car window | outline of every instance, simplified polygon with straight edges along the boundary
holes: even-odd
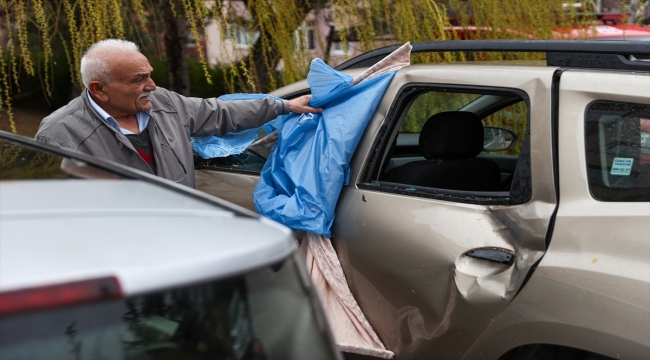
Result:
[[[103,170],[79,160],[65,157],[40,149],[4,139],[0,139],[0,180],[24,180],[47,179],[76,179],[81,178],[104,179],[116,179],[121,178],[119,175]]]
[[[586,158],[589,187],[593,197],[602,201],[622,201],[627,202],[650,201],[650,106],[638,104],[604,101],[597,101],[588,106],[585,114]]]
[[[202,159],[200,162],[200,167],[206,169],[224,171],[230,171],[246,173],[260,173],[267,159],[267,156],[263,156],[259,151],[248,148],[241,154],[230,155],[226,157],[220,157],[208,159]]]
[[[296,256],[282,262],[244,275],[116,300],[107,301],[38,312],[4,316],[0,322],[0,359],[265,359],[331,359],[336,357],[328,337],[326,323],[315,314],[313,300],[299,276]]]
[[[419,134],[422,127],[429,116],[439,112],[461,110],[478,99],[485,96],[478,94],[441,92],[431,91],[422,94],[416,98],[406,114],[405,119],[399,130],[400,133]],[[525,101],[521,100],[486,116],[482,117],[481,121],[486,128],[485,133],[486,142],[489,142],[491,138],[496,138],[500,134],[492,128],[503,128],[512,131],[516,136],[514,145],[506,150],[502,151],[483,151],[483,153],[501,154],[518,155],[524,142],[516,140],[525,138],[527,127],[527,107]]]
[[[399,130],[400,133],[419,133],[429,116],[439,112],[450,111],[455,111],[472,102],[481,96],[476,94],[429,91],[421,94],[417,96],[407,111],[404,121]]]
[[[250,147],[240,154],[235,154],[224,157],[219,157],[207,159],[203,159],[197,154],[195,154],[195,168],[200,169],[242,173],[253,174],[259,174],[262,170],[266,161],[268,158],[272,149],[271,147],[260,147],[252,148]],[[256,140],[259,140],[267,135],[263,129],[259,129],[259,134]]]
[[[493,154],[514,155],[518,156],[522,149],[527,130],[527,108],[526,104],[523,100],[508,106],[482,119],[482,122],[485,128],[485,140],[487,148],[491,138],[498,141],[500,133],[492,128],[503,128],[515,133],[515,138],[513,146],[506,150],[500,151],[483,151],[482,154]]]
[[[522,168],[529,166],[525,161],[521,161],[522,155],[527,157],[528,105],[523,93],[505,91],[501,93],[492,89],[483,93],[478,89],[466,90],[459,87],[457,92],[446,86],[444,90],[434,86],[429,88],[420,86],[405,90],[405,95],[396,97],[402,104],[393,104],[395,108],[403,109],[387,121],[399,124],[397,135],[389,137],[393,142],[382,145],[378,142],[375,146],[386,146],[377,153],[385,154],[377,174],[367,173],[374,177],[369,183],[381,191],[395,192],[414,196],[439,197],[441,191],[453,192],[462,202],[472,202],[466,192],[482,193],[488,201],[503,201],[509,203],[521,203],[530,199],[529,173]],[[520,195],[516,200],[509,195],[513,187],[527,187],[526,194],[516,191]],[[452,199],[446,194],[444,199]],[[471,199],[479,199],[473,195]]]

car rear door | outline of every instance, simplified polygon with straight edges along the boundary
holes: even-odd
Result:
[[[526,298],[529,303],[539,304],[539,313],[548,319],[553,319],[555,332],[545,338],[614,357],[627,358],[647,358],[650,351],[650,75],[646,72],[598,71],[572,69],[564,72],[559,80],[559,119],[558,136],[560,204],[555,222],[555,227],[548,251],[531,281]],[[588,329],[593,337],[573,336],[574,329]],[[552,294],[562,294],[562,303],[556,304]],[[598,336],[599,342],[593,342],[594,336]]]
[[[388,349],[395,352],[398,359],[432,358],[460,358],[479,335],[513,298],[524,283],[527,275],[545,252],[547,235],[556,205],[553,162],[551,114],[551,85],[554,69],[549,67],[512,67],[472,65],[427,65],[404,68],[396,75],[357,148],[351,164],[351,183],[343,188],[338,204],[333,229],[333,241],[352,291],[368,319]],[[430,90],[438,93],[521,94],[528,108],[529,125],[517,163],[516,178],[510,190],[491,193],[452,191],[382,182],[380,176],[383,168],[399,151],[391,149],[399,128],[414,100],[409,91],[416,93]]]
[[[200,160],[196,162],[195,167],[196,189],[218,197],[225,200],[255,212],[252,194],[260,176],[266,157],[256,152],[247,149],[243,154],[237,155],[233,155],[223,158],[204,160]]]
[[[468,358],[496,358],[508,351],[526,344],[554,344],[598,354],[593,358],[650,359],[650,232],[650,79],[648,72],[563,69],[556,74],[558,113],[558,154],[560,201],[554,223],[554,230],[546,253],[523,290],[473,346]],[[546,347],[534,345],[536,352]],[[525,351],[514,353],[523,358]]]

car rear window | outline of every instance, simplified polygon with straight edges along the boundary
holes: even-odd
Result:
[[[3,139],[0,139],[0,180],[23,180],[46,179],[76,179],[81,178],[104,179],[116,179],[121,177],[117,174],[111,173],[93,166],[82,161],[65,157],[34,147]]]
[[[127,298],[39,312],[6,316],[0,319],[0,359],[239,359],[329,359],[336,358],[323,315],[314,305],[315,294],[300,276],[296,257],[292,257],[280,263],[240,276]]]
[[[587,106],[585,127],[587,172],[590,191],[594,198],[601,201],[634,202],[650,201],[650,106],[639,104],[604,101],[596,101]]]

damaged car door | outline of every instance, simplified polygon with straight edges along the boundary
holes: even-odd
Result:
[[[520,67],[516,70],[494,65],[408,66],[397,73],[364,133],[350,164],[350,183],[342,189],[332,230],[333,241],[352,292],[367,318],[385,345],[401,359],[414,359],[423,357],[460,358],[476,339],[522,287],[531,269],[543,255],[556,202],[552,156],[550,90],[554,67]],[[267,154],[244,152],[244,154],[221,159],[204,160],[196,170],[197,188],[253,210],[252,194]],[[277,91],[273,95],[290,98],[309,92],[307,83],[303,81]],[[434,144],[446,142],[448,148],[430,149],[434,153],[422,154],[420,142],[424,127]],[[453,131],[440,135],[440,130],[451,123]],[[476,140],[476,120],[483,129]],[[465,119],[465,125],[456,124],[457,115]],[[432,173],[444,175],[431,183]],[[471,137],[464,127],[475,129]]]
[[[354,296],[387,348],[395,352],[400,360],[426,357],[459,358],[525,284],[527,275],[544,253],[551,221],[556,205],[551,134],[550,91],[553,67],[521,67],[515,71],[496,66],[459,64],[442,66],[411,66],[398,71],[364,134],[351,162],[351,183],[344,187],[338,202],[332,239]]]
[[[204,159],[200,158],[195,159],[195,167],[196,189],[218,197],[252,211],[255,211],[252,194],[256,185],[259,180],[260,173],[270,153],[270,149],[254,149],[248,148],[242,154],[232,155],[221,158]],[[263,130],[260,130],[260,138],[266,135]]]

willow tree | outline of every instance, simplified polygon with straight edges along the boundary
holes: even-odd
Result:
[[[126,38],[163,55],[167,60],[170,89],[186,94],[189,88],[185,47],[188,33],[198,40],[205,31],[207,19],[215,21],[224,40],[235,40],[234,26],[247,29],[256,40],[250,45],[247,56],[232,61],[224,74],[228,90],[265,92],[306,77],[310,59],[303,43],[305,34],[299,34],[306,14],[311,11],[328,11],[343,47],[347,48],[349,42],[357,42],[364,51],[395,43],[459,39],[471,32],[476,39],[550,39],[557,36],[557,29],[587,26],[592,19],[578,16],[574,8],[564,9],[562,0],[313,0],[5,0],[0,0],[0,108],[5,107],[14,131],[11,109],[12,83],[17,87],[20,73],[40,77],[46,94],[56,91],[51,79],[54,43],[65,52],[73,83],[82,86],[78,65],[84,50],[93,43],[106,38]],[[465,54],[433,54],[414,56],[413,62],[466,61]],[[211,82],[205,51],[200,42],[196,40],[197,51],[207,82]],[[473,58],[508,56],[516,58],[528,58],[527,54],[501,55],[472,54]],[[323,39],[332,34],[316,34],[317,38]]]

